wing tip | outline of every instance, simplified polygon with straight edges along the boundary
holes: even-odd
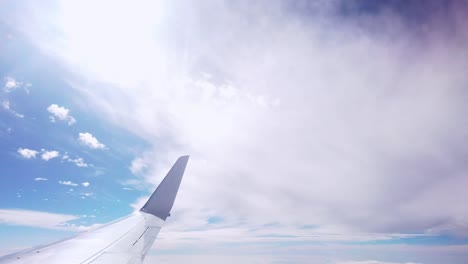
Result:
[[[179,157],[178,160],[188,160],[190,156],[191,155],[183,155]]]
[[[188,163],[189,155],[185,155],[179,157],[163,180],[159,185],[143,207],[140,210],[140,211],[152,214],[164,220],[169,216],[177,194],[179,187],[181,181],[187,164]]]

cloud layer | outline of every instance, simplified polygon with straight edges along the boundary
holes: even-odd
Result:
[[[90,226],[84,226],[73,224],[72,221],[82,218],[90,217],[85,215],[81,216],[77,216],[73,215],[52,213],[31,210],[9,209],[0,209],[0,224],[5,224],[10,225],[21,226],[36,227],[40,228],[60,230],[71,231],[84,231],[99,225],[97,224]]]
[[[323,232],[330,234],[448,234],[458,236],[468,236],[468,210],[462,201],[467,200],[468,170],[466,163],[468,128],[466,124],[468,69],[466,3],[452,0],[434,9],[408,8],[426,11],[413,13],[386,6],[365,8],[352,1],[343,8],[343,1],[293,2],[237,2],[209,1],[201,3],[161,2],[144,1],[134,8],[112,2],[113,8],[106,13],[106,21],[102,21],[101,12],[91,1],[79,3],[61,3],[60,16],[49,23],[61,34],[57,39],[35,38],[44,50],[52,51],[65,63],[78,69],[86,81],[74,83],[74,88],[81,92],[97,115],[147,140],[152,148],[136,159],[129,167],[135,174],[142,174],[146,182],[157,184],[175,158],[181,154],[191,154],[191,160],[173,214],[171,232],[211,228],[208,219],[219,216],[225,226],[235,226],[225,232],[239,234],[254,227],[263,230],[271,223],[286,227],[280,235],[287,235],[295,229],[300,237]],[[91,149],[105,148],[91,133],[79,133],[79,140]],[[316,229],[299,229],[313,225]],[[94,46],[86,45],[92,38]],[[121,17],[135,18],[122,21]],[[222,237],[218,232],[212,238]]]
[[[111,88],[91,89],[77,85],[107,118],[152,142],[159,137],[170,143],[165,154],[158,153],[156,145],[153,153],[169,158],[151,166],[147,180],[156,184],[176,153],[192,153],[192,159],[176,210],[184,224],[198,222],[209,216],[189,212],[200,211],[222,216],[228,221],[240,221],[239,216],[253,222],[266,222],[277,219],[286,224],[329,226],[339,230],[412,233],[441,232],[467,234],[468,213],[460,201],[468,198],[461,187],[468,185],[464,140],[468,135],[462,125],[466,110],[466,55],[463,51],[466,35],[462,34],[465,16],[452,7],[452,20],[436,12],[426,23],[428,29],[424,30],[416,24],[408,24],[407,18],[396,12],[378,12],[365,16],[343,17],[311,7],[308,16],[301,16],[294,7],[290,10],[279,4],[252,6],[215,2],[183,8],[179,3],[168,3],[154,39],[142,34],[130,38],[124,33],[126,44],[147,43],[144,54],[132,49],[132,63],[111,64],[97,46],[89,50],[93,67],[86,69],[95,77],[116,85]],[[80,139],[94,149],[104,147],[91,134],[80,134]],[[68,48],[81,54],[86,50],[70,41]],[[73,29],[65,23],[63,30],[73,40]],[[64,54],[64,59],[80,63]],[[116,17],[122,9],[113,10]],[[172,25],[183,25],[175,30]],[[111,22],[106,29],[114,28]]]
[[[57,214],[37,211],[27,210],[4,209],[0,209],[0,223],[4,224],[26,226],[38,227],[50,229],[67,229],[66,222],[77,219],[79,218],[77,216],[62,214]]]

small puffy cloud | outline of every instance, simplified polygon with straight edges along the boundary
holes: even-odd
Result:
[[[75,164],[76,166],[81,167],[86,167],[90,166],[88,164],[84,162],[83,158],[77,158],[75,159],[67,158],[67,161]]]
[[[84,159],[79,157],[77,157],[74,159],[73,159],[69,156],[67,152],[64,153],[62,157],[62,161],[66,161],[72,163],[73,163],[78,167],[85,167],[92,166],[92,164],[89,164],[85,163]]]
[[[19,148],[17,151],[22,157],[27,159],[36,158],[36,156],[38,153],[38,151],[30,149],[24,148]]]
[[[27,93],[29,93],[29,92],[28,88],[32,86],[30,83],[26,83],[18,81],[15,78],[11,77],[5,77],[4,80],[4,91],[8,93],[13,91],[19,88],[24,88]]]
[[[5,77],[5,80],[4,89],[6,92],[10,92],[20,87],[21,85],[22,84],[14,79],[15,78],[10,77]]]
[[[52,114],[52,115],[48,117],[50,118],[51,122],[55,122],[56,120],[56,118],[62,121],[66,121],[68,124],[69,125],[74,125],[72,124],[76,123],[76,119],[72,116],[69,114],[70,110],[64,107],[60,106],[59,106],[56,104],[51,104],[47,109],[48,112]]]
[[[86,132],[84,133],[79,133],[79,137],[78,140],[83,144],[93,149],[101,149],[105,148],[105,145],[99,142],[91,133]]]
[[[38,177],[33,180],[37,181],[46,181],[49,179],[45,178]]]
[[[41,153],[41,158],[46,161],[50,160],[51,159],[55,158],[59,156],[59,152],[54,150],[53,151],[49,151],[43,150],[42,155]]]
[[[88,182],[84,182],[83,181],[82,186],[86,187],[90,186],[90,183]]]
[[[58,181],[59,184],[69,186],[77,186],[79,185],[75,183],[70,181]]]

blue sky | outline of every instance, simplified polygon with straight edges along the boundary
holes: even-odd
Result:
[[[401,263],[463,263],[468,257],[468,209],[465,204],[468,175],[466,144],[467,55],[465,46],[468,36],[464,30],[468,22],[464,1],[391,1],[384,4],[371,1],[308,1],[237,2],[208,1],[198,4],[175,1],[140,1],[136,3],[107,1],[46,1],[39,3],[24,1],[2,1],[0,15],[0,175],[2,179],[0,198],[0,251],[4,253],[65,237],[128,214],[139,208],[179,155],[190,154],[191,159],[172,215],[147,259],[167,263],[185,263],[187,259],[212,263],[233,261],[247,263],[342,263],[378,264]]]
[[[85,219],[88,224],[109,220],[131,211],[127,204],[142,194],[133,189],[124,191],[125,185],[119,183],[134,177],[129,169],[130,164],[135,154],[145,149],[146,145],[144,141],[85,112],[80,111],[76,103],[72,103],[73,93],[70,87],[60,78],[55,77],[60,71],[51,76],[48,72],[53,66],[37,57],[29,56],[27,58],[38,65],[32,69],[20,70],[7,64],[2,65],[3,85],[9,82],[16,87],[9,91],[2,89],[2,100],[3,106],[1,114],[2,139],[1,144],[2,150],[1,157],[3,161],[2,174],[5,179],[1,208],[18,208],[30,210],[42,210],[76,215],[91,214],[96,215],[96,219]],[[5,50],[4,56],[12,60],[23,60],[22,56],[18,57],[9,54],[16,54],[16,45],[12,44],[10,50]],[[100,145],[86,145],[93,143],[87,138],[80,140],[80,134],[96,138],[105,138]],[[22,155],[20,149],[32,151],[34,156]],[[60,185],[59,181],[79,184],[77,186]],[[83,186],[83,182],[88,182],[89,186]],[[119,205],[124,200],[124,206]],[[45,155],[52,154],[52,158]],[[77,203],[81,206],[72,206]],[[71,92],[61,93],[67,90]],[[52,116],[55,121],[51,121]]]

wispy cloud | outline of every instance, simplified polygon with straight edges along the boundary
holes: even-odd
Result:
[[[88,182],[84,182],[80,184],[82,184],[82,186],[86,187],[90,186],[90,183]]]
[[[47,109],[48,112],[52,114],[50,117],[51,122],[55,122],[57,118],[62,121],[64,121],[68,123],[68,125],[72,125],[76,123],[76,119],[72,116],[70,114],[70,110],[64,107],[60,106],[59,106],[56,104],[51,104]]]
[[[38,227],[40,228],[61,230],[76,231],[83,231],[87,229],[94,227],[92,226],[79,226],[68,222],[81,218],[78,216],[66,214],[62,214],[52,213],[40,211],[26,210],[16,209],[0,209],[0,223],[2,224],[22,226]]]
[[[6,110],[10,110],[10,102],[8,101],[3,101],[2,103],[2,107]]]
[[[50,229],[64,229],[66,222],[77,219],[79,218],[76,216],[64,214],[58,214],[38,211],[26,210],[4,209],[0,209],[0,222],[4,224],[38,227]]]
[[[38,151],[30,149],[24,148],[19,148],[17,151],[22,157],[27,159],[36,158],[36,156],[38,153]]]
[[[33,180],[37,181],[46,181],[49,179],[45,178],[38,177]]]
[[[84,162],[84,159],[82,158],[76,158],[74,159],[68,158],[67,161],[73,163],[78,167],[88,167],[89,165],[88,163]]]
[[[12,109],[11,110],[10,101],[6,100],[2,102],[2,106],[4,110],[10,113],[19,118],[24,118],[24,115],[19,113]]]
[[[148,162],[143,159],[144,158],[138,157],[137,158],[133,159],[129,168],[132,173],[133,174],[135,175],[140,173],[141,172],[146,168],[148,167],[147,163]]]
[[[58,181],[59,184],[69,186],[78,186],[78,184],[70,181]]]
[[[85,162],[83,158],[79,157],[75,157],[74,159],[70,157],[68,153],[65,153],[62,157],[62,161],[66,161],[74,164],[78,167],[80,167],[84,168],[90,166],[94,166],[91,164],[89,164]]]
[[[104,149],[105,147],[105,145],[99,142],[91,133],[86,132],[84,133],[79,133],[79,135],[78,140],[83,144],[93,149]]]

